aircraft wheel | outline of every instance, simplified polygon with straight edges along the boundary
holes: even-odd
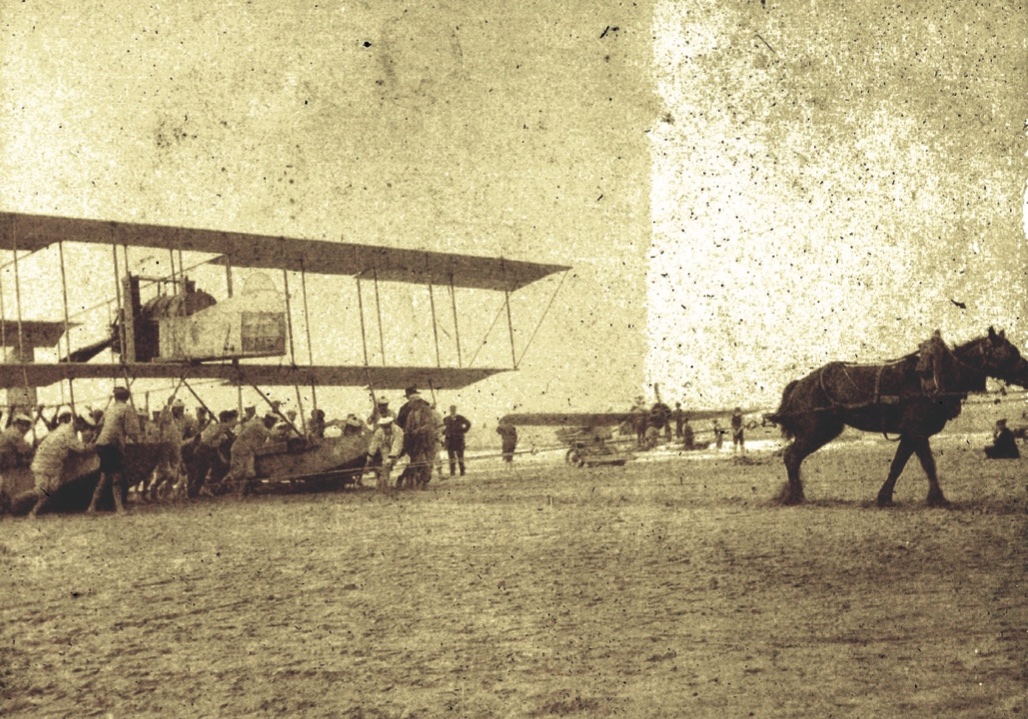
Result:
[[[578,448],[572,448],[566,453],[565,460],[567,464],[576,467],[580,467],[584,466],[585,462],[581,452]]]

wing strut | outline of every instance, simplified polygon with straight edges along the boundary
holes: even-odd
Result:
[[[364,362],[365,367],[369,367],[369,362],[365,322],[363,304],[361,285],[361,279],[359,274],[356,279],[358,301],[358,305],[360,320],[361,334]]]
[[[131,270],[129,262],[129,255],[128,244],[123,244],[125,275],[123,279],[124,287],[123,296],[122,315],[124,330],[124,342],[121,347],[120,355],[122,363],[136,361],[136,349],[135,345],[136,327],[136,310],[137,304],[135,300],[139,292],[134,292],[131,283]]]
[[[435,306],[433,285],[430,278],[428,284],[433,333],[437,367],[441,367],[441,362],[438,330],[436,310]]]
[[[2,272],[0,272],[0,321],[0,347],[0,351],[6,352],[7,343],[6,340],[6,314],[4,306],[4,295],[2,289]]]
[[[450,292],[453,315],[458,359],[458,367],[463,368],[462,360],[462,356],[460,339],[458,322],[458,318],[454,288],[454,282],[453,275],[451,272],[450,277]]]
[[[504,288],[504,302],[507,318],[513,369],[516,370],[518,365],[515,347],[513,326],[510,303],[510,296],[509,283]],[[504,276],[505,282],[507,277],[506,264],[501,256],[500,261]]]
[[[232,265],[230,259],[226,255],[224,258],[226,274],[226,283],[227,295],[230,299],[233,295]]]
[[[286,306],[286,320],[288,333],[291,365],[295,368],[296,364],[294,338],[292,324],[292,319],[290,293],[288,279],[288,271],[283,269],[284,286]],[[298,412],[300,416],[303,429],[302,436],[306,437],[306,422],[302,402],[301,395],[298,384],[294,384],[294,388],[296,396]],[[297,429],[289,422],[295,431]]]
[[[513,369],[517,370],[517,358],[515,350],[514,335],[510,303],[510,291],[505,289],[504,292],[504,300],[506,311],[512,357]]]
[[[15,283],[16,307],[17,316],[18,336],[19,361],[24,363],[25,359],[23,341],[23,331],[22,314],[19,267],[17,248],[17,238],[15,234],[13,238],[14,248],[13,267],[14,265]],[[25,381],[26,388],[28,384],[26,376]]]
[[[62,290],[66,347],[67,357],[71,358],[70,325],[68,292],[63,248],[64,244],[63,241],[58,243]],[[76,414],[73,381],[69,376],[68,383],[70,404],[73,414]]]
[[[382,320],[377,269],[373,269],[373,283],[379,335],[380,339],[380,349],[382,357],[382,361],[383,367],[387,365],[384,344],[384,330]]]
[[[118,270],[117,246],[112,244],[113,271],[114,275],[115,293],[118,309],[123,312],[124,308],[121,296],[121,287]],[[125,357],[124,352],[126,346],[125,337],[125,323],[121,321],[119,332],[120,347],[122,351],[121,356],[124,362]]]
[[[29,393],[28,379],[27,372],[25,368],[25,362],[22,314],[19,267],[17,248],[17,238],[16,233],[12,233],[12,240],[14,248],[14,253],[13,262],[15,274],[16,308],[17,312],[18,332],[19,361],[22,366],[22,374],[24,386],[26,390],[26,394],[31,396],[34,401],[39,402],[35,392]],[[32,426],[33,439],[35,445],[36,435],[36,423],[34,422]],[[32,352],[34,356],[34,348]]]

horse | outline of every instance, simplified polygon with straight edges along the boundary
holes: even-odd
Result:
[[[899,443],[887,477],[877,496],[877,506],[892,506],[895,483],[911,455],[916,454],[929,481],[928,506],[945,506],[949,504],[940,487],[929,439],[960,413],[963,402],[970,392],[984,392],[987,376],[1028,388],[1028,363],[1003,332],[990,327],[987,335],[956,346],[951,350],[943,344],[944,351],[936,352],[932,362],[926,362],[924,355],[916,352],[883,364],[853,364],[831,362],[786,385],[778,411],[765,417],[780,426],[785,437],[792,440],[783,453],[789,479],[778,499],[785,504],[799,504],[805,500],[799,469],[804,459],[837,437],[847,425],[863,431],[899,435]],[[930,364],[934,381],[925,383],[924,368]]]

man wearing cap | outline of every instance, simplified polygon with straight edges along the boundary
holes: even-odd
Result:
[[[215,421],[214,417],[202,403],[200,406],[196,407],[196,416],[192,421],[196,426],[196,434],[198,434],[206,429],[208,425]]]
[[[253,490],[252,483],[256,476],[255,461],[255,453],[257,449],[265,444],[270,436],[270,432],[278,420],[278,414],[269,410],[264,416],[262,421],[252,420],[241,428],[237,437],[232,445],[231,454],[231,469],[225,480],[236,483],[238,493],[242,496],[248,495]]]
[[[298,424],[298,414],[296,410],[289,409],[285,414],[286,419],[278,422],[274,427],[272,433],[274,438],[280,440],[286,440],[301,437],[301,432]]]
[[[29,514],[29,518],[35,518],[50,498],[65,482],[64,470],[67,462],[76,455],[88,454],[94,450],[92,442],[95,426],[90,418],[81,415],[75,422],[62,423],[42,440],[37,450],[31,466],[35,482],[36,502]],[[83,439],[79,438],[78,431],[83,432]]]
[[[464,453],[465,449],[465,436],[471,427],[471,422],[458,413],[456,405],[450,405],[449,414],[442,420],[444,428],[445,443],[449,461],[449,473],[451,477],[455,474],[456,467],[458,464],[461,477],[465,475]]]
[[[396,413],[389,408],[389,401],[379,396],[377,399],[372,413],[366,423],[373,428],[377,427],[378,420],[384,417],[389,416],[396,420]]]
[[[390,474],[403,445],[402,430],[396,428],[392,416],[384,416],[379,419],[368,448],[368,467],[376,469],[376,489],[383,491],[388,489],[390,485]]]
[[[984,450],[988,459],[1018,459],[1020,455],[1013,432],[1008,428],[1006,419],[999,419],[996,423],[993,434],[993,444],[985,447]]]
[[[88,513],[95,513],[97,503],[104,492],[109,482],[112,486],[115,509],[118,513],[124,513],[122,484],[123,480],[124,446],[130,441],[135,441],[139,435],[138,417],[129,402],[130,394],[127,388],[118,386],[114,388],[113,396],[114,400],[105,414],[103,424],[96,442],[96,449],[100,462],[100,478],[87,510]]]
[[[244,407],[244,415],[240,419],[239,424],[243,425],[247,424],[256,419],[256,407],[252,405]]]
[[[18,412],[13,418],[10,426],[0,434],[0,474],[14,468],[27,466],[30,462],[33,451],[32,445],[25,439],[25,435],[30,431],[33,423],[31,418],[24,414]]]
[[[324,439],[324,434],[327,424],[324,410],[315,407],[311,412],[307,425],[308,433],[308,439],[317,443]]]
[[[354,414],[350,412],[345,419],[341,421],[342,432],[343,436],[359,436],[363,434],[367,428],[364,422]]]
[[[10,471],[20,467],[28,466],[33,454],[33,446],[24,438],[33,425],[31,418],[24,414],[18,413],[13,418],[10,426],[0,434],[0,514],[6,512],[10,507],[12,487],[6,476]]]

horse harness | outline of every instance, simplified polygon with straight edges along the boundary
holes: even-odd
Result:
[[[828,400],[830,405],[827,409],[841,408],[846,409],[860,409],[870,406],[899,404],[901,400],[900,395],[881,395],[881,378],[886,367],[900,364],[904,360],[898,360],[889,363],[870,366],[877,366],[873,393],[869,402],[853,404],[836,401],[831,395],[824,381],[824,372],[832,365],[827,365],[821,368],[818,374],[818,381],[823,394]],[[848,369],[852,367],[865,367],[870,365],[862,365],[839,363],[847,379],[853,387],[859,391],[861,389],[849,374]]]
[[[818,382],[824,396],[828,401],[830,406],[823,408],[823,412],[834,409],[843,409],[856,410],[877,407],[881,409],[881,420],[883,436],[890,441],[898,441],[900,437],[890,438],[884,428],[886,424],[886,407],[902,404],[905,398],[899,394],[882,394],[882,377],[886,368],[899,365],[906,361],[906,357],[882,364],[868,365],[838,363],[850,384],[860,392],[861,389],[849,374],[849,368],[874,366],[876,368],[873,392],[869,401],[861,403],[844,403],[833,398],[824,381],[824,373],[831,365],[827,365],[821,368],[818,374]],[[923,396],[935,399],[943,399],[949,397],[966,397],[966,393],[956,392],[935,391],[930,393],[925,392]]]

